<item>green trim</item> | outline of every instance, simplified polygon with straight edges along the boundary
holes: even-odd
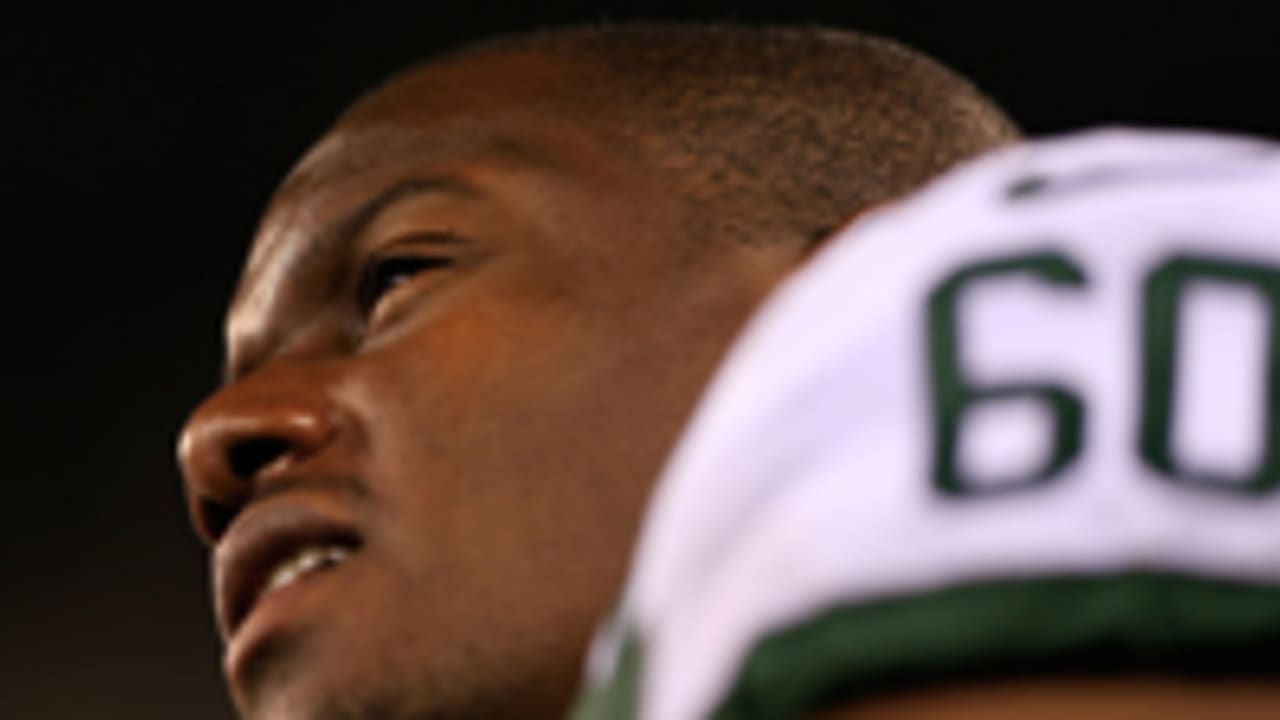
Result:
[[[1100,578],[1066,578],[978,584],[917,596],[831,609],[813,619],[769,635],[757,644],[714,716],[715,720],[782,720],[835,699],[848,699],[911,684],[993,674],[1131,671],[1190,673],[1261,673],[1280,676],[1280,586],[1258,586],[1163,575],[1128,575]]]
[[[643,660],[643,653],[638,633],[631,631],[626,634],[616,669],[604,684],[587,688],[579,697],[570,715],[571,720],[633,720],[637,711],[637,697]]]

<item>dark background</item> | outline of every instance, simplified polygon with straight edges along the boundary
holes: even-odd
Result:
[[[0,715],[11,718],[225,719],[231,716],[218,678],[219,651],[208,607],[204,553],[188,532],[172,458],[174,436],[185,414],[218,379],[221,310],[261,209],[282,174],[352,96],[427,52],[485,34],[556,23],[641,17],[822,22],[876,31],[916,45],[976,79],[1034,135],[1106,123],[1205,126],[1280,136],[1280,42],[1264,2],[970,3],[870,0],[816,5],[625,6],[559,2],[522,7],[420,2],[414,5],[293,3],[253,9],[214,3],[189,4],[196,9],[129,11],[46,5],[32,17],[3,16],[4,180],[5,423],[0,598]]]

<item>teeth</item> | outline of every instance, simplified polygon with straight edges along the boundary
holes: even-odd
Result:
[[[285,561],[279,564],[271,574],[263,590],[262,595],[287,586],[308,573],[339,564],[350,555],[350,549],[340,546],[309,546],[303,548]]]

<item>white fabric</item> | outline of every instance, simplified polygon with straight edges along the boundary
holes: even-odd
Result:
[[[704,717],[727,690],[750,645],[764,634],[834,603],[921,592],[970,579],[1146,569],[1280,583],[1280,492],[1253,499],[1166,482],[1141,461],[1138,450],[1142,291],[1147,272],[1176,253],[1250,261],[1280,267],[1280,149],[1259,141],[1199,134],[1110,130],[1007,149],[952,173],[899,206],[876,213],[843,232],[769,301],[730,353],[668,465],[651,506],[620,615],[641,633],[645,650],[640,719],[681,720]],[[926,298],[944,278],[968,263],[1043,250],[1059,251],[1085,270],[1087,286],[1069,289],[1017,274],[973,283],[958,301],[961,372],[973,383],[1054,382],[1077,392],[1087,409],[1080,457],[1046,485],[983,499],[942,497],[931,482],[935,422],[928,372]],[[1173,431],[1183,465],[1238,473],[1256,467],[1264,447],[1263,403],[1270,308],[1244,284],[1205,284],[1184,295]],[[1042,464],[1051,439],[1043,405],[1022,401],[980,403],[965,419],[959,462],[973,477],[1009,477]],[[591,672],[601,679],[616,659],[617,640],[604,633],[594,649]],[[1041,178],[1045,191],[1020,200],[1010,200],[1009,187],[1029,177]]]

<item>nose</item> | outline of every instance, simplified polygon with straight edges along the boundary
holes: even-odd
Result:
[[[182,431],[178,445],[178,460],[182,471],[189,508],[195,530],[206,544],[215,544],[237,514],[263,484],[319,452],[332,440],[335,430],[332,409],[315,387],[283,382],[275,373],[249,377],[216,392],[195,411]]]

